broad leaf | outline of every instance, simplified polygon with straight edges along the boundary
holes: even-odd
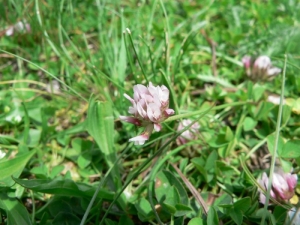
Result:
[[[23,170],[25,166],[29,160],[35,153],[35,151],[31,151],[16,156],[15,158],[6,160],[1,162],[0,163],[0,172],[1,170],[0,177],[0,186],[12,186],[14,183],[13,179],[11,178],[12,176],[17,177],[19,177]]]
[[[203,221],[202,218],[198,217],[191,219],[188,224],[189,225],[203,225]]]
[[[300,157],[300,140],[290,140],[284,144],[282,151],[280,151],[280,157],[287,158],[296,158]]]
[[[216,211],[214,207],[211,207],[209,211],[208,212],[207,221],[207,225],[214,225],[219,224],[219,219]]]
[[[25,207],[17,200],[13,198],[9,198],[6,194],[2,193],[0,193],[0,208],[6,211],[7,215],[7,225],[31,225],[32,223],[30,219],[29,215]]]
[[[250,197],[246,197],[246,198],[241,199],[235,202],[233,206],[234,206],[235,209],[239,209],[240,210],[244,213],[249,209],[251,205],[251,201]]]
[[[107,102],[97,102],[92,98],[89,103],[87,122],[87,129],[89,133],[94,139],[99,147],[105,158],[106,162],[109,167],[113,167],[115,162],[117,159],[116,153],[114,147],[114,122],[113,111],[111,102],[105,101]],[[117,165],[112,171],[113,177],[117,177],[117,180],[120,181],[120,176]]]
[[[148,200],[144,198],[141,198],[135,205],[135,206],[138,212],[138,216],[141,221],[146,221],[150,220],[154,218],[154,214],[151,206]]]
[[[158,173],[156,179],[159,184],[156,188],[155,191],[157,200],[161,203],[166,197],[169,192],[171,187],[176,189],[178,192],[180,199],[181,200],[177,200],[177,203],[180,203],[185,205],[189,205],[189,201],[188,196],[185,190],[185,189],[180,182],[171,172],[167,171],[162,171]]]
[[[32,190],[38,192],[68,196],[85,197],[92,197],[96,189],[96,188],[83,183],[75,183],[74,181],[65,179],[66,180],[58,179],[50,180],[46,179],[26,180],[25,180],[14,178],[15,181],[19,184],[24,187]],[[105,190],[101,189],[103,190],[100,190],[98,196],[99,198],[103,198],[108,200],[112,200],[114,196],[114,194]]]

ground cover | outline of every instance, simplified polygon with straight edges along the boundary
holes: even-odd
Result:
[[[0,3],[0,168],[0,220],[2,224],[181,224],[297,224],[299,187],[297,183],[300,161],[300,135],[299,20],[300,4],[296,1],[162,1],[138,1],[134,0],[114,1],[29,0],[22,2],[7,0]]]

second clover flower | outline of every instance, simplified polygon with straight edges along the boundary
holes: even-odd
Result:
[[[270,195],[275,199],[280,202],[285,202],[292,198],[294,194],[294,189],[296,188],[297,182],[298,179],[296,174],[286,173],[285,174],[281,168],[276,168],[274,172],[273,178],[271,186]],[[261,179],[258,180],[259,183],[264,190],[267,191],[269,180],[269,179],[265,171],[262,175]],[[266,198],[265,193],[264,195],[263,191],[259,190],[260,192],[260,202],[265,205]]]
[[[141,134],[128,140],[133,142],[137,145],[141,145],[145,143],[146,140],[148,140],[153,130],[157,131],[161,131],[161,123],[170,116],[174,114],[174,110],[169,108],[169,91],[166,86],[155,86],[150,82],[148,87],[138,84],[133,87],[134,93],[133,98],[126,94],[123,95],[133,104],[129,108],[128,112],[134,116],[120,116],[120,120],[131,123],[137,126],[141,126],[146,129]]]
[[[245,56],[242,58],[242,62],[246,71],[247,76],[251,79],[255,81],[264,80],[270,80],[272,79],[281,72],[281,69],[276,67],[272,65],[271,60],[268,56],[260,56],[255,59],[254,59],[249,56]]]

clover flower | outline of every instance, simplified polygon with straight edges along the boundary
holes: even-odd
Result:
[[[192,140],[195,139],[196,136],[200,127],[199,123],[197,122],[196,122],[187,130],[186,130],[183,132],[181,134],[177,139],[177,143],[178,145],[182,145],[188,142],[188,140]],[[193,121],[189,119],[183,119],[179,124],[177,130],[179,132],[192,123],[193,123]]]
[[[134,124],[134,125],[144,127],[145,129],[141,134],[128,140],[133,142],[137,145],[143,145],[149,138],[153,130],[157,131],[161,131],[161,123],[170,116],[174,114],[174,110],[169,108],[169,90],[164,85],[160,86],[155,86],[150,82],[148,87],[138,84],[133,87],[134,93],[133,99],[125,93],[124,96],[133,104],[129,108],[128,112],[134,116],[120,116],[120,120]]]
[[[7,36],[11,36],[15,34],[13,33],[29,33],[31,30],[30,24],[25,20],[21,21],[20,21],[15,24],[11,26],[6,29],[5,34]]]
[[[282,69],[273,66],[271,62],[271,59],[267,56],[260,56],[254,60],[249,56],[245,56],[242,58],[242,62],[246,71],[247,76],[251,79],[255,81],[262,80],[270,80],[280,73]]]
[[[290,199],[294,196],[294,190],[297,184],[297,179],[298,179],[296,174],[286,173],[284,173],[282,169],[277,168],[274,172],[273,177],[270,193],[271,197],[275,199],[280,202],[284,202],[289,200]],[[267,191],[269,180],[269,179],[266,173],[264,172],[261,179],[258,180],[259,184],[263,187],[265,191]],[[260,189],[260,202],[265,205],[266,198],[264,194]]]

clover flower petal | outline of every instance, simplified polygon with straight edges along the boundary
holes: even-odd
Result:
[[[168,88],[163,85],[161,86],[155,86],[150,82],[148,87],[138,84],[133,87],[133,98],[126,94],[123,96],[128,99],[132,104],[129,108],[128,113],[130,113],[133,117],[121,116],[120,115],[120,119],[138,126],[142,126],[146,128],[142,134],[128,140],[140,145],[144,144],[146,140],[148,140],[153,130],[157,131],[161,131],[161,123],[170,116],[176,112],[174,110],[169,108],[169,92]]]
[[[255,59],[253,59],[249,56],[245,56],[242,58],[242,62],[244,66],[246,73],[247,76],[251,79],[255,81],[262,80],[270,80],[280,73],[281,73],[281,69],[276,67],[272,65],[271,59],[267,56],[262,55],[264,56],[260,56]]]
[[[178,145],[182,145],[188,142],[188,140],[192,140],[196,138],[196,136],[199,132],[199,130],[200,126],[198,122],[196,122],[187,130],[186,130],[183,132],[181,134],[177,139],[177,143]],[[193,123],[193,121],[189,119],[183,119],[179,124],[177,130],[179,132],[192,123]]]
[[[271,196],[272,197],[278,201],[283,202],[287,201],[293,197],[295,188],[297,183],[297,175],[289,173],[284,173],[282,169],[277,167],[275,171],[274,171],[270,194]],[[264,172],[262,176],[258,181],[262,188],[266,191],[268,187],[269,179],[266,173]],[[258,190],[260,191],[260,203],[265,204],[266,197],[265,196],[262,190]]]

